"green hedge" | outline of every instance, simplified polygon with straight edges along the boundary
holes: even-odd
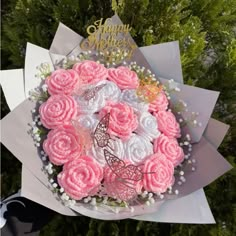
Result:
[[[1,69],[22,68],[24,64],[26,41],[47,48],[49,47],[57,27],[60,21],[77,32],[84,35],[86,27],[97,19],[110,17],[116,12],[121,18],[124,23],[129,23],[133,27],[132,34],[139,46],[148,45],[175,40],[179,40],[180,44],[183,72],[185,83],[219,91],[221,94],[214,112],[213,117],[231,125],[230,130],[219,150],[231,164],[235,166],[236,148],[236,28],[236,0],[230,0],[114,0],[110,1],[106,0],[11,0],[2,2],[2,29],[1,48],[2,58]],[[235,181],[235,171],[234,169],[204,189],[216,220],[216,225],[199,225],[165,224],[128,220],[108,222],[81,217],[77,218],[61,216],[56,214],[52,221],[42,230],[41,235],[69,235],[100,235],[171,235],[175,236],[184,235],[194,235],[230,236],[236,234]],[[20,188],[20,163],[2,146],[2,171],[1,175],[2,185],[2,196],[7,196]],[[1,117],[5,116],[9,111],[2,93],[1,96]]]

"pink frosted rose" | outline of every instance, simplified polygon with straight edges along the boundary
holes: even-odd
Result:
[[[169,138],[163,134],[158,137],[158,138],[154,140],[154,146],[153,144],[154,150],[154,152],[160,152],[164,154],[168,160],[170,160],[174,166],[176,166],[180,164],[183,160],[184,158],[184,154],[183,150],[179,145],[176,139],[174,138]]]
[[[174,182],[174,167],[172,163],[166,158],[164,154],[160,153],[156,153],[152,155],[144,162],[144,166],[143,171],[144,172],[143,185],[145,190],[150,191],[156,193],[162,193],[166,191],[168,187],[170,187]]]
[[[54,95],[61,94],[70,95],[74,91],[77,86],[79,86],[79,81],[80,83],[79,77],[76,71],[71,69],[69,70],[59,69],[55,71],[48,77],[47,78],[45,82],[46,83],[48,87],[48,91],[50,95]]]
[[[179,124],[176,120],[176,119],[173,113],[169,111],[160,111],[154,114],[157,120],[158,125],[158,129],[165,134],[165,135],[169,137],[173,137],[177,138],[181,136],[181,132]]]
[[[77,63],[73,66],[73,70],[74,70],[78,73],[79,77],[83,84],[93,84],[106,79],[108,74],[107,71],[107,70],[103,65],[98,63],[94,61],[85,60],[85,61],[78,63]]]
[[[82,148],[74,127],[70,125],[64,125],[49,132],[46,139],[43,144],[43,148],[45,152],[48,156],[51,162],[56,165],[62,165],[73,159],[78,158],[81,154]]]
[[[111,197],[125,201],[135,198],[139,193],[140,195],[143,185],[141,180],[137,181],[133,180],[128,180],[126,178],[125,169],[122,170],[124,171],[121,171],[120,175],[115,173],[107,164],[104,168],[104,184],[106,192],[107,195]],[[127,161],[126,161],[126,167],[131,163]],[[125,183],[126,180],[128,184],[123,184]]]
[[[149,111],[151,112],[155,112],[155,113],[159,111],[163,111],[167,110],[168,106],[169,103],[167,98],[164,92],[162,92],[158,94],[156,99],[152,102],[149,105]]]
[[[109,126],[109,130],[110,134],[117,136],[124,140],[127,140],[135,129],[137,128],[138,124],[137,116],[134,112],[133,108],[126,104],[121,102],[120,103],[108,102],[105,107],[101,110],[100,115],[100,117],[104,117],[107,113],[110,113]]]
[[[65,95],[53,95],[45,102],[40,106],[39,111],[40,115],[40,119],[42,123],[46,128],[50,129],[54,129],[58,127],[59,126],[69,124],[72,119],[76,117],[77,111],[77,106],[76,102],[73,98],[73,97]]]
[[[109,80],[113,82],[121,89],[136,89],[139,85],[139,79],[136,73],[128,68],[128,67],[121,66],[117,68],[110,68],[108,71],[108,80]]]
[[[72,198],[76,200],[79,200],[85,197],[95,195],[98,191],[100,187],[100,184],[103,178],[103,170],[97,162],[90,157],[86,156],[82,156],[74,160],[66,163],[63,167],[63,171],[57,176],[59,185],[64,188],[65,193]]]

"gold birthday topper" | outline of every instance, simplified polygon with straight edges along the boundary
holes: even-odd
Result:
[[[104,23],[103,22],[103,18],[101,18],[101,19],[94,22],[94,24],[87,27],[88,38],[82,41],[80,47],[84,50],[94,50],[108,54],[110,52],[119,50],[126,58],[131,58],[132,55],[134,50],[137,46],[136,45],[133,41],[131,37],[127,37],[132,28],[128,25],[130,24],[125,25],[121,24],[117,25],[113,25],[112,23],[112,19],[110,18],[106,19]]]

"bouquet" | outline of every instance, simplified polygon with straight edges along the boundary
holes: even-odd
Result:
[[[172,79],[170,73],[168,78],[163,78],[154,63],[160,56],[150,49],[143,54],[129,34],[131,28],[121,23],[118,17],[114,16],[110,19],[97,21],[86,29],[89,35],[87,40],[70,31],[65,26],[60,25],[48,54],[48,61],[37,66],[38,72],[35,76],[32,66],[35,56],[26,58],[25,77],[25,89],[31,95],[7,116],[2,120],[3,132],[2,142],[28,168],[23,169],[22,189],[25,183],[28,182],[28,197],[34,200],[32,196],[34,184],[40,185],[45,193],[43,197],[49,207],[61,213],[72,215],[81,214],[100,219],[122,219],[157,212],[163,204],[175,199],[180,199],[205,186],[230,169],[231,167],[216,150],[227,129],[215,120],[208,123],[219,93],[181,84],[181,75],[179,83]],[[24,173],[31,175],[32,179],[25,179]],[[219,127],[219,134],[212,126]],[[70,38],[66,33],[70,32]]]

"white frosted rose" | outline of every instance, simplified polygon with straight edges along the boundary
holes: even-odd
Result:
[[[90,130],[95,130],[95,128],[99,121],[96,115],[87,114],[83,114],[78,116],[77,116],[76,120],[79,122],[80,126]]]
[[[94,97],[89,100],[86,100],[83,95],[74,96],[75,101],[76,100],[78,108],[78,114],[89,114],[94,113],[100,111],[101,108],[105,106],[106,101],[103,95],[99,90],[98,92],[96,92]],[[91,89],[92,87],[88,88]]]
[[[141,100],[137,95],[136,92],[136,90],[132,89],[128,90],[123,90],[121,96],[121,100],[125,102],[134,108],[135,111],[144,112],[144,111],[148,111],[149,105]]]
[[[156,118],[153,116],[148,112],[143,112],[138,115],[138,128],[134,131],[139,135],[144,137],[151,141],[153,141],[153,139],[157,138],[160,134],[159,129],[158,131],[158,126]]]
[[[128,141],[124,142],[124,147],[125,151],[124,156],[125,154],[125,159],[128,159],[131,163],[135,164],[139,164],[141,162],[148,156],[152,154],[153,154],[153,146],[150,141],[149,141],[144,137],[134,134],[133,135]]]
[[[105,85],[100,91],[100,92],[104,97],[107,100],[117,101],[116,102],[120,100],[121,92],[121,91],[117,85],[113,82],[109,81],[105,80],[107,81],[102,81],[97,84],[97,86],[100,85],[105,84]]]
[[[100,165],[104,167],[107,163],[104,156],[104,149],[97,146],[95,140],[95,143],[90,150],[87,151],[87,155],[88,155],[94,158]],[[110,138],[109,142],[109,146],[110,146],[112,150],[113,148],[112,153],[120,159],[123,160],[124,158],[124,147],[122,142],[120,139],[112,140]]]

